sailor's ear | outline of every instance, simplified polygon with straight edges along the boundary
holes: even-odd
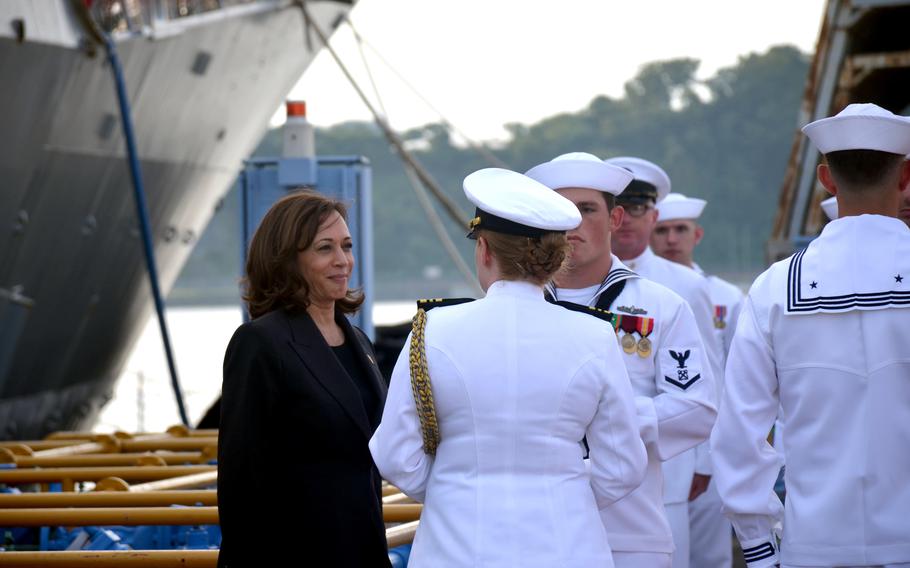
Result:
[[[625,209],[621,206],[617,205],[609,212],[611,225],[609,230],[613,231],[618,230],[622,224],[625,214]]]
[[[819,181],[832,196],[836,195],[838,190],[835,183],[829,167],[827,164],[822,163],[817,166],[817,176]]]
[[[900,191],[904,191],[910,183],[910,159],[905,159],[902,164],[900,176],[899,181],[900,185],[899,186]]]

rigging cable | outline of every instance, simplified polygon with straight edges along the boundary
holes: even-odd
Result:
[[[403,141],[391,128],[383,117],[379,114],[330,44],[326,35],[309,14],[305,0],[296,0],[295,4],[301,9],[308,27],[312,28],[319,37],[322,43],[333,58],[360,98],[373,116],[376,123],[388,141],[395,149],[401,159],[413,168],[415,174],[424,186],[428,188],[435,198],[440,202],[450,218],[460,227],[466,227],[469,218],[451,198],[443,192],[439,185],[429,173],[404,147]]]
[[[121,65],[114,43],[109,34],[103,32],[89,12],[87,6],[81,2],[73,1],[83,24],[87,26],[90,35],[104,45],[111,67],[117,94],[130,172],[133,184],[135,203],[140,225],[147,268],[172,385],[181,421],[184,425],[190,426],[179,382],[164,313],[164,305],[159,284],[150,227],[150,223],[134,134],[126,87]]]
[[[379,89],[367,60],[365,52],[363,48],[364,42],[355,28],[350,24],[350,20],[346,17],[350,28],[355,38],[360,56],[373,90],[375,96],[379,105],[382,110],[382,115],[388,120],[389,115],[379,91]]]
[[[459,253],[456,247],[433,206],[430,200],[425,188],[421,186],[414,170],[406,164],[404,170],[421,206],[440,242],[448,255],[465,280],[477,294],[482,296],[483,292],[473,272]]]
[[[458,251],[438,214],[434,208],[425,188],[421,184],[413,168],[406,163],[403,168],[407,178],[416,195],[417,200],[443,248],[468,285],[479,295],[483,294],[475,275]],[[351,30],[358,39],[359,52],[364,66],[370,79],[376,99],[383,112],[384,117],[388,120],[388,114],[377,85],[374,79],[360,41],[359,34],[352,26]]]
[[[456,126],[436,107],[424,96],[369,42],[363,38],[354,26],[350,17],[346,15],[345,20],[353,33],[361,52],[361,56],[366,62],[361,44],[369,48],[384,65],[416,96],[439,117],[443,126],[455,133],[467,142],[469,146],[473,149],[492,166],[509,169],[503,161],[490,151],[486,145],[473,139],[468,136]],[[374,80],[367,67],[371,82]],[[374,81],[374,90],[376,89]]]

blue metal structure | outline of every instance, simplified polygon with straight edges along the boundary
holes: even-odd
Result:
[[[25,551],[30,550],[49,551],[72,550],[135,550],[214,549],[219,547],[221,540],[221,534],[219,525],[174,526],[164,525],[162,526],[91,526],[72,528],[60,526],[48,526],[37,528],[18,528],[6,529],[4,540],[0,545],[0,552],[5,549]]]
[[[390,549],[388,555],[392,568],[407,568],[412,545],[410,544],[400,546]]]
[[[244,266],[246,253],[252,235],[264,215],[275,201],[295,189],[306,187],[347,203],[348,209],[348,223],[354,245],[355,265],[350,284],[352,288],[362,288],[366,297],[361,309],[351,318],[353,323],[362,329],[370,338],[374,339],[374,329],[371,315],[373,302],[373,234],[371,169],[367,158],[359,156],[323,156],[314,158],[259,158],[246,161],[239,180],[241,188],[242,266]]]

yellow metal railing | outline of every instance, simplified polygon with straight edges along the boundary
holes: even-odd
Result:
[[[0,485],[41,484],[46,489],[48,483],[63,482],[64,493],[47,493],[0,494],[0,526],[185,525],[218,524],[217,491],[197,489],[217,484],[217,466],[201,465],[217,457],[217,430],[191,430],[179,425],[157,434],[119,432],[101,435],[89,432],[56,432],[43,440],[0,442],[0,463],[15,464],[15,469],[0,470]],[[180,550],[150,551],[96,551],[0,552],[0,567],[12,566],[85,567],[100,568],[118,566],[215,568],[218,551]],[[383,484],[383,521],[400,524],[386,530],[389,548],[412,542],[422,509],[392,485]],[[95,491],[74,492],[78,482],[95,482]]]
[[[148,492],[183,489],[192,489],[211,485],[217,483],[217,470],[203,472],[142,483],[129,486],[127,490],[131,492]]]
[[[197,490],[189,491],[122,492],[122,491],[42,493],[0,494],[0,510],[13,509],[29,509],[71,507],[78,508],[101,507],[141,507],[183,505],[200,505],[213,506],[217,505],[217,492],[213,490]]]
[[[386,530],[386,535],[388,547],[392,548],[413,542],[414,536],[419,525],[419,521],[413,521]]]
[[[217,565],[218,550],[157,550],[155,551],[65,551],[43,552],[0,552],[0,566],[9,567],[100,568],[138,567],[149,568],[213,568]]]
[[[127,481],[151,481],[205,472],[214,472],[217,466],[209,465],[182,466],[149,466],[73,467],[0,470],[0,484],[21,484],[58,482],[67,480],[76,481],[97,481],[107,477],[117,477]]]
[[[0,463],[14,463],[18,468],[47,467],[88,467],[111,466],[148,465],[177,465],[206,463],[212,459],[210,452],[137,452],[55,456],[45,457],[33,455],[15,455],[6,448],[0,448]]]

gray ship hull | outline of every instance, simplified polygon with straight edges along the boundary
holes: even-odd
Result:
[[[0,439],[35,439],[55,430],[89,427],[106,401],[132,347],[153,310],[112,77],[103,52],[89,57],[83,48],[29,40],[22,41],[0,36],[0,311]],[[269,118],[315,55],[308,45],[302,13],[293,7],[264,3],[230,14],[208,17],[192,26],[184,24],[156,37],[140,34],[118,38],[117,46],[126,77],[152,226],[162,289],[168,292],[219,201],[268,126]],[[310,12],[324,29],[349,7],[333,2],[310,3]]]

